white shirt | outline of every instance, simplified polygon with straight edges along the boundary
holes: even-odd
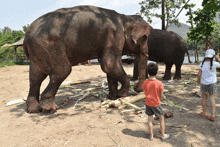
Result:
[[[212,84],[217,82],[216,69],[217,68],[219,68],[220,67],[220,63],[219,62],[213,61],[213,65],[211,70],[210,67],[210,63],[209,61],[205,61],[202,67],[201,68],[202,62],[200,63],[199,68],[200,69],[202,70],[201,80],[201,84],[207,85]]]

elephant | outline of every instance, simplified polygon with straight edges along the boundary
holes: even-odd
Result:
[[[27,112],[31,113],[44,112],[59,109],[55,102],[54,98],[61,84],[72,71],[72,67],[88,60],[95,59],[101,59],[100,65],[103,72],[107,73],[107,78],[109,90],[108,98],[111,99],[127,96],[130,88],[130,81],[121,64],[121,56],[130,53],[134,53],[139,58],[139,73],[140,79],[134,89],[137,93],[142,91],[141,87],[145,79],[145,73],[148,56],[148,37],[152,28],[141,16],[135,15],[126,15],[118,13],[116,11],[88,5],[89,6],[79,6],[68,8],[62,8],[41,16],[31,23],[26,32],[23,47],[26,55],[30,61],[29,74],[29,79],[30,87],[26,103],[27,107]],[[40,96],[40,88],[41,84],[48,75],[51,80]],[[122,85],[120,90],[117,89],[119,81]]]
[[[170,80],[171,78],[171,69],[174,63],[176,67],[175,75],[173,79],[177,79],[177,80],[181,79],[181,67],[183,63],[185,54],[186,52],[188,56],[189,63],[191,63],[186,45],[186,44],[182,38],[182,37],[175,33],[171,31],[167,31],[163,30],[154,29],[150,31],[150,34],[148,40],[149,56],[148,60],[151,60],[157,62],[164,62],[166,66],[165,73],[165,74],[162,79],[165,80]],[[130,80],[134,81],[138,79],[138,59],[134,59],[134,61],[133,78]],[[148,78],[148,74],[146,70],[146,78]]]

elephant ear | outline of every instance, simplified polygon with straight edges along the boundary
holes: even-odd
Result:
[[[153,29],[150,25],[145,25],[147,24],[143,25],[138,25],[135,27],[134,28],[132,31],[131,35],[133,40],[135,43],[136,44],[137,44],[137,40],[144,36],[144,35],[148,36],[150,34],[150,30]]]

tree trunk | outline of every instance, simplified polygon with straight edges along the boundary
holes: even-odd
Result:
[[[165,17],[164,6],[165,0],[162,0],[162,14],[164,17],[162,19],[162,30],[166,30],[165,25]]]
[[[197,61],[197,51],[195,47],[195,53],[194,51],[195,57],[195,64]]]
[[[195,64],[197,60],[197,53],[195,41],[194,40],[194,45],[193,45],[195,48],[194,55],[195,53]]]
[[[196,50],[197,60],[199,63],[199,59],[198,48],[198,43],[196,43]]]
[[[206,37],[206,51],[209,47],[209,39],[208,41],[209,37]]]
[[[209,47],[209,36],[211,35],[207,36],[206,37],[206,51]],[[209,18],[210,17],[206,16],[207,18],[207,22],[209,22]],[[206,29],[208,29],[208,25],[207,24]],[[208,14],[209,14],[209,13],[208,12]]]
[[[168,27],[173,23],[174,23],[174,22],[176,19],[180,14],[185,7],[188,3],[190,0],[188,0],[179,12],[176,16],[172,21],[171,23],[166,26],[165,30],[167,30]]]

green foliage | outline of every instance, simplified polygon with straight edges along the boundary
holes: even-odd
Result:
[[[2,48],[2,46],[6,44],[10,44],[14,43],[18,41],[25,36],[25,34],[22,30],[16,31],[17,30],[12,30],[8,27],[4,27],[3,29],[0,29],[0,67],[3,67],[7,65],[13,65],[17,64],[18,65],[29,64],[29,62],[25,63],[16,63],[15,60],[15,47],[6,47]],[[17,53],[23,53],[23,47],[18,47],[17,49]],[[29,26],[28,24],[27,26],[23,26],[23,30],[26,31],[26,30]]]
[[[211,33],[210,40],[215,44],[216,44],[220,43],[220,24],[213,19],[212,21],[211,19],[211,23],[213,28],[213,32]]]
[[[168,26],[166,26],[166,28],[173,23],[178,26],[182,26],[181,25],[178,20],[177,16],[175,14],[177,10],[178,9],[182,8],[179,13],[181,12],[183,8],[186,9],[190,8],[188,7],[193,7],[196,5],[194,4],[186,4],[190,1],[188,0],[187,2],[184,0],[164,0],[165,13],[165,15],[154,13],[155,12],[150,10],[161,9],[162,2],[163,0],[145,0],[138,4],[142,5],[141,6],[140,14],[145,16],[146,17],[148,22],[151,23],[152,23],[152,17],[157,17],[163,19],[168,23]]]
[[[20,31],[12,30],[8,27],[4,27],[3,29],[0,29],[0,47],[6,44],[6,43],[9,44],[16,43],[14,42],[18,41],[25,36],[25,33],[23,31],[19,30]],[[27,27],[29,26],[28,24]]]
[[[15,58],[15,52],[14,47],[6,47],[4,48],[0,48],[0,59],[1,61],[10,60],[14,60]],[[19,53],[23,53],[23,47],[18,47],[17,50],[18,55]]]
[[[198,9],[198,10],[193,12],[190,14],[189,13],[186,15],[190,15],[189,23],[191,23],[190,32],[188,33],[187,34],[190,40],[194,40],[198,42],[204,40],[208,38],[208,41],[218,38],[219,38],[219,33],[220,29],[219,25],[214,19],[215,15],[216,17],[216,12],[218,12],[220,8],[220,0],[203,0],[202,7],[203,5],[203,9]],[[193,17],[194,16],[196,17]]]
[[[24,32],[26,32],[27,28],[31,25],[28,24],[22,27]]]
[[[19,40],[25,36],[25,35],[21,30],[17,31],[12,30],[14,31],[12,31],[12,36],[15,42],[19,41]]]
[[[3,35],[12,31],[11,30],[9,27],[5,27],[2,29],[2,33]]]
[[[7,66],[17,65],[15,64],[17,63],[13,60],[9,61],[6,62],[0,61],[0,68]]]

